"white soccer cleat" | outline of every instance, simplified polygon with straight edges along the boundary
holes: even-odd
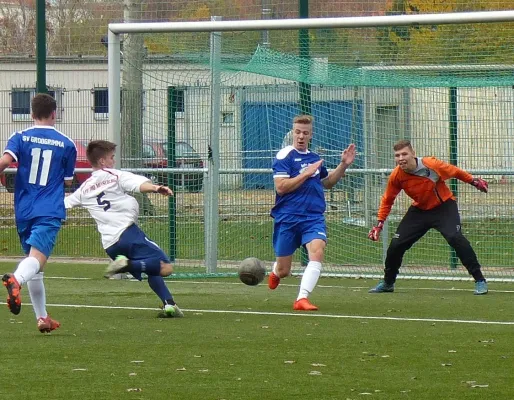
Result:
[[[128,262],[128,258],[122,255],[118,255],[115,260],[112,261],[108,266],[105,272],[104,277],[109,279],[120,272],[120,270],[127,266]]]
[[[163,309],[164,316],[168,318],[177,318],[184,317],[184,315],[182,311],[176,304],[172,305],[168,304],[164,305],[162,309]]]
[[[112,280],[125,280],[134,279],[134,277],[129,273],[115,273],[115,274],[111,276],[107,275],[104,275],[105,278]]]

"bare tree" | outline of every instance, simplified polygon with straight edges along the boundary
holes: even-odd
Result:
[[[35,54],[35,5],[34,1],[15,0],[9,3],[0,3],[0,54],[4,55],[9,54]]]
[[[139,167],[141,163],[143,140],[143,114],[142,110],[143,102],[143,68],[145,53],[144,46],[143,35],[139,34],[130,34],[125,36],[123,47],[122,101],[121,120],[122,138],[121,151],[123,160],[122,165],[133,167]],[[124,0],[124,22],[136,22],[142,19],[143,0]],[[139,194],[138,198],[142,213],[153,215],[153,207],[146,194]]]

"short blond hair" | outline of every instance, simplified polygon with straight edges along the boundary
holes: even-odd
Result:
[[[300,124],[307,124],[312,125],[314,121],[314,117],[309,115],[299,115],[293,118],[293,124],[299,123]]]

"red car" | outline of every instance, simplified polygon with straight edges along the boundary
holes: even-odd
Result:
[[[142,153],[143,161],[143,166],[147,168],[166,168],[167,164],[168,142],[161,140],[146,140],[143,145]],[[203,168],[204,166],[202,159],[198,153],[186,142],[179,141],[175,143],[175,168]],[[181,187],[191,192],[201,192],[203,185],[203,172],[189,172],[187,173],[174,175],[174,183],[176,187]],[[167,174],[152,173],[149,177],[157,184],[168,185]]]
[[[156,140],[148,140],[144,142],[142,151],[143,161],[143,167],[150,168],[167,168],[167,142]],[[176,157],[175,168],[203,168],[203,161],[196,151],[186,142],[176,142],[175,149]],[[175,179],[174,182],[176,187],[180,186],[189,191],[194,192],[201,192],[203,185],[203,172],[191,172],[184,174],[174,175]],[[92,168],[86,157],[86,151],[88,140],[79,140],[74,140],[77,150],[77,155],[76,168]],[[15,174],[10,173],[0,174],[0,182],[11,194],[14,190]],[[90,173],[75,173],[73,183],[72,190],[74,190],[90,177]],[[167,174],[154,173],[149,175],[149,178],[157,184],[168,185]],[[13,163],[8,167],[13,168],[17,168],[17,163]]]
[[[77,158],[75,166],[77,168],[91,168],[91,164],[89,162],[86,157],[87,140],[74,140],[76,146],[77,152]],[[0,175],[0,182],[10,193],[14,192],[15,173],[4,173]],[[73,190],[77,188],[87,179],[90,177],[90,173],[75,173],[74,176],[72,187]],[[15,162],[8,167],[11,168],[17,168],[18,164]]]

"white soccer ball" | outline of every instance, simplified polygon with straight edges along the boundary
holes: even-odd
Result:
[[[239,279],[245,284],[250,286],[254,286],[262,282],[266,274],[265,266],[263,262],[257,258],[253,257],[250,257],[243,260],[240,265],[238,271]]]

